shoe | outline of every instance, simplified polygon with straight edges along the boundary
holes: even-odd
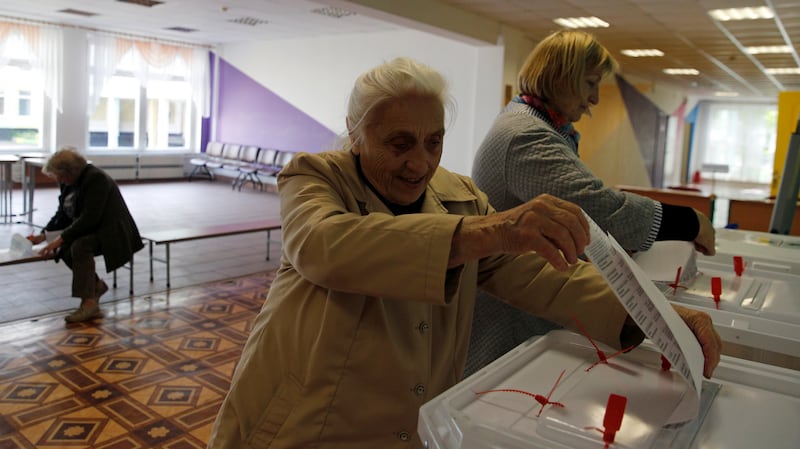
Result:
[[[98,300],[103,294],[104,294],[108,291],[108,287],[106,283],[102,280],[98,279],[97,283],[96,284],[96,292]]]
[[[69,323],[74,323],[81,322],[90,321],[97,318],[102,318],[103,314],[98,306],[88,308],[80,307],[70,314],[65,317],[65,321]]]

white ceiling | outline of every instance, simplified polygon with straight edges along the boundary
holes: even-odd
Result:
[[[644,79],[674,84],[697,91],[734,91],[749,97],[773,97],[781,90],[800,91],[800,75],[767,75],[763,68],[800,67],[798,48],[800,41],[800,0],[351,0],[164,0],[159,4],[148,7],[112,0],[0,0],[0,19],[21,18],[109,31],[141,37],[155,37],[179,42],[210,45],[253,40],[287,39],[343,33],[374,32],[413,25],[407,18],[394,16],[399,1],[414,6],[417,17],[457,10],[519,29],[534,41],[559,28],[552,20],[558,17],[596,16],[610,23],[611,27],[591,30],[619,61],[623,73]],[[775,13],[775,18],[740,22],[717,22],[706,13],[709,9],[768,5]],[[794,53],[778,55],[748,55],[743,48],[756,45],[790,45]],[[619,53],[625,48],[657,48],[666,54],[661,58],[629,58]],[[332,4],[347,7],[358,13],[337,18],[311,11],[327,8]],[[701,72],[698,76],[670,76],[662,73],[663,68],[695,68]],[[65,13],[66,8],[97,14],[89,17]],[[189,32],[171,31],[169,27],[181,27],[195,30]]]

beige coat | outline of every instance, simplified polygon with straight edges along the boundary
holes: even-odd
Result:
[[[419,407],[462,379],[477,284],[501,298],[554,321],[567,324],[576,315],[594,337],[616,347],[626,314],[598,273],[588,264],[579,264],[567,273],[558,272],[537,255],[489,258],[454,269],[446,269],[452,236],[463,215],[482,215],[494,212],[469,178],[439,168],[427,189],[421,214],[394,216],[364,182],[356,170],[354,155],[341,151],[299,155],[283,170],[279,180],[283,234],[281,267],[244,349],[229,391],[218,416],[208,448],[244,449],[333,448],[360,449],[421,448],[416,431]]]

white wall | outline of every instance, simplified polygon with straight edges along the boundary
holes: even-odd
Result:
[[[473,45],[414,30],[400,30],[387,32],[291,40],[240,43],[226,45],[216,50],[219,56],[273,92],[335,132],[341,134],[345,129],[345,115],[347,100],[356,78],[362,73],[377,65],[398,56],[411,57],[440,71],[448,80],[457,105],[456,117],[448,125],[441,165],[449,170],[470,175],[474,153],[501,106],[502,92],[503,47]]]

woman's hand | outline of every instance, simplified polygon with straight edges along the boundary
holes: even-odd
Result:
[[[699,224],[699,230],[694,242],[695,249],[700,252],[706,255],[713,256],[715,253],[715,230],[709,218],[695,209]]]
[[[43,233],[39,233],[41,234],[33,234],[26,236],[27,240],[31,241],[34,245],[43,242],[46,238],[45,234]]]
[[[722,342],[720,337],[714,328],[711,318],[707,313],[687,308],[673,303],[672,306],[694,334],[701,346],[704,356],[704,366],[703,375],[707,378],[711,378],[714,370],[720,361]]]
[[[520,254],[534,250],[559,270],[566,270],[570,264],[575,264],[589,241],[589,225],[582,211],[576,204],[544,194],[512,209],[485,216],[473,216],[465,217],[454,235],[449,267],[455,266],[468,261],[499,254]]]
[[[547,194],[543,194],[515,208],[499,213],[507,224],[501,230],[503,252],[513,254],[534,250],[550,262],[556,269],[566,270],[569,264],[575,264],[589,242],[589,225],[580,207],[572,203]]]
[[[39,255],[45,257],[52,257],[56,251],[64,242],[60,235],[51,242],[39,251]]]

